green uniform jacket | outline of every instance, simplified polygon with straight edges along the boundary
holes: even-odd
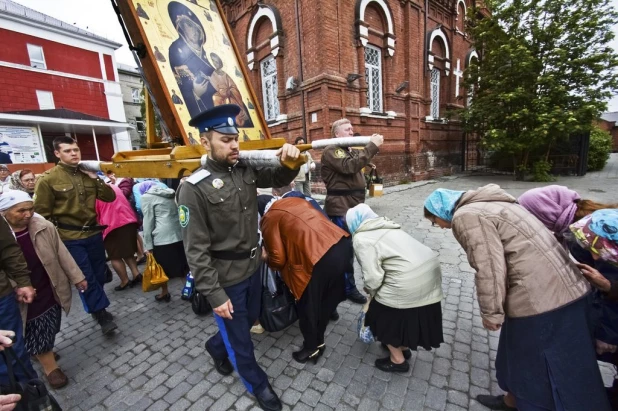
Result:
[[[0,216],[0,298],[8,295],[14,290],[9,280],[13,280],[18,288],[31,286],[30,277],[30,272],[20,247],[16,241],[12,231],[4,218]]]
[[[364,202],[366,184],[363,172],[363,169],[378,152],[379,148],[374,143],[369,143],[363,150],[350,150],[334,146],[329,146],[324,149],[321,159],[321,176],[325,183],[327,191],[324,210],[328,216],[345,216],[347,210],[359,204]],[[358,193],[347,195],[329,195],[329,190],[358,190]]]
[[[82,172],[76,167],[72,167],[59,162],[57,166],[45,172],[38,182],[35,188],[34,205],[36,212],[54,223],[58,222],[75,226],[86,226],[97,225],[97,215],[95,209],[95,203],[97,199],[106,202],[113,202],[116,197],[115,192],[99,178],[94,179]],[[100,230],[84,231],[67,230],[58,228],[62,241],[84,239],[101,232]]]
[[[289,184],[297,174],[298,170],[291,170],[284,167],[253,169],[239,162],[234,166],[221,165],[209,158],[205,167],[192,175],[179,188],[178,200],[180,220],[187,259],[195,280],[195,288],[207,298],[212,307],[218,307],[227,301],[228,297],[223,288],[237,284],[251,276],[258,268],[261,261],[261,249],[257,248],[255,257],[239,260],[224,260],[211,257],[211,251],[247,252],[258,246],[258,225],[257,188],[280,187]]]

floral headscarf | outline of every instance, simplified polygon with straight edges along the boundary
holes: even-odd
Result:
[[[354,234],[363,222],[369,219],[377,218],[379,217],[368,205],[361,203],[347,211],[345,218],[348,229],[351,234]]]
[[[425,201],[424,206],[430,213],[443,220],[448,222],[452,221],[454,210],[457,203],[465,191],[459,191],[444,189],[435,189],[435,191],[429,195]]]
[[[571,225],[570,229],[573,233],[579,245],[590,252],[598,255],[601,259],[618,266],[618,209],[606,209],[597,211]]]
[[[28,193],[32,193],[35,191],[33,190],[29,190],[25,187],[21,181],[20,175],[22,171],[23,170],[17,170],[10,175],[10,189],[12,190],[16,190],[23,191]]]

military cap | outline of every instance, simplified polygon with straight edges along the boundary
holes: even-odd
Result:
[[[233,104],[224,104],[202,112],[190,120],[189,125],[198,129],[200,133],[211,131],[216,131],[222,134],[238,134],[238,130],[236,126],[235,118],[240,112],[240,106]]]

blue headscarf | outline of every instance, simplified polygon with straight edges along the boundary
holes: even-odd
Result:
[[[368,205],[361,203],[347,211],[345,218],[348,229],[351,234],[354,234],[363,222],[368,219],[378,218],[379,217]]]
[[[591,214],[591,219],[589,225],[590,230],[599,236],[614,242],[618,242],[618,209],[605,209],[599,210]]]
[[[443,220],[448,222],[452,221],[453,214],[456,204],[465,192],[466,191],[459,191],[444,189],[435,189],[435,191],[429,195],[425,201],[424,206],[430,213]]]

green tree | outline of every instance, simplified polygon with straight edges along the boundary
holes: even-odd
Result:
[[[491,15],[483,14],[480,8],[473,9],[469,21],[469,30],[480,59],[472,63],[467,70],[465,83],[469,90],[474,89],[472,103],[461,113],[466,131],[479,135],[486,149],[511,154],[517,171],[529,170],[533,161],[546,161],[552,146],[565,140],[570,133],[590,131],[593,122],[606,107],[606,102],[618,85],[618,54],[608,45],[614,36],[611,29],[618,18],[618,12],[611,7],[609,0],[486,0],[486,4],[491,11]],[[541,158],[532,158],[541,153]]]

